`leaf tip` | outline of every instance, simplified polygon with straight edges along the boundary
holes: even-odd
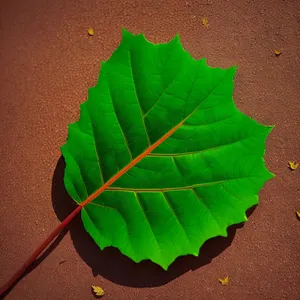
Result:
[[[171,43],[172,42],[176,44],[180,44],[181,46],[181,43],[180,36],[177,32],[170,42]]]
[[[123,26],[121,27],[122,31],[122,35],[130,32]]]
[[[180,38],[180,37],[179,33],[176,33],[174,39],[179,42],[181,41]]]
[[[206,66],[208,66],[207,61],[207,59],[205,58],[202,58],[198,61],[204,62],[202,63]]]
[[[122,27],[122,41],[123,41],[127,38],[129,38],[135,35],[129,31],[123,26]]]
[[[270,179],[274,178],[275,176],[276,178],[276,174],[275,174],[271,172],[269,172],[270,176]]]
[[[234,78],[234,77],[236,74],[238,67],[239,66],[235,65],[227,69],[227,73],[228,71],[230,75]]]
[[[233,68],[231,69],[235,72],[233,73],[236,73],[238,69],[238,67],[239,66],[235,65],[231,67]]]
[[[270,129],[270,131],[274,129],[273,128],[276,126],[274,125],[270,125],[268,126]]]
[[[160,266],[162,267],[164,271],[168,271],[169,265],[170,264],[166,265],[168,264],[164,264]]]
[[[270,134],[273,129],[274,129],[275,125],[268,125],[264,126],[264,127],[267,132],[267,136]]]

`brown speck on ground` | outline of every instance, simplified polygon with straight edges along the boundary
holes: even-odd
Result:
[[[120,42],[122,26],[134,33],[144,33],[149,40],[156,43],[168,42],[178,32],[184,47],[196,59],[206,56],[209,66],[225,68],[238,65],[235,81],[234,101],[241,111],[261,123],[275,126],[268,139],[265,159],[267,167],[277,176],[266,184],[260,193],[260,202],[243,227],[230,232],[229,238],[219,238],[204,245],[198,258],[190,256],[177,259],[167,272],[149,262],[135,264],[113,248],[101,252],[83,228],[79,218],[70,223],[70,231],[59,237],[40,264],[20,281],[4,300],[93,299],[89,287],[96,283],[108,292],[104,300],[138,300],[142,299],[173,300],[220,300],[299,300],[300,290],[299,254],[300,244],[300,224],[293,214],[299,209],[300,187],[299,168],[292,173],[286,166],[287,160],[300,157],[300,108],[300,42],[299,25],[300,0],[250,1],[245,0],[209,1],[177,1],[73,0],[50,1],[46,0],[1,0],[0,5],[0,62],[1,66],[0,79],[0,149],[1,153],[0,176],[1,192],[0,285],[4,284],[59,223],[66,213],[62,208],[66,196],[62,186],[63,163],[60,159],[60,146],[66,141],[68,125],[78,119],[79,104],[86,100],[88,89],[96,84],[101,61],[108,59]],[[230,275],[230,284],[224,288],[217,280],[223,274]],[[203,30],[201,16],[209,16],[210,30]],[[98,30],[92,38],[86,33],[91,23]],[[285,54],[275,58],[271,51],[279,47]],[[69,262],[58,268],[57,263],[63,256]],[[39,230],[32,220],[38,220]]]

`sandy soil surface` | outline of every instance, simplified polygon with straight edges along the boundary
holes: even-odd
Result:
[[[300,2],[296,0],[253,1],[213,0],[194,1],[122,0],[103,1],[81,0],[1,0],[0,5],[0,104],[0,143],[1,147],[0,180],[1,209],[0,228],[0,286],[11,276],[73,207],[63,187],[62,178],[64,163],[60,156],[60,146],[65,142],[68,124],[78,119],[79,104],[86,100],[88,87],[95,85],[101,60],[107,60],[120,42],[122,26],[135,33],[144,33],[151,42],[167,42],[178,32],[184,46],[195,59],[206,57],[210,66],[227,67],[238,64],[234,96],[237,107],[246,114],[266,125],[276,124],[267,141],[266,165],[277,176],[266,184],[260,194],[260,202],[245,225],[230,228],[230,238],[216,238],[206,243],[200,256],[179,258],[167,272],[148,262],[135,264],[114,249],[100,251],[83,229],[79,217],[71,224],[70,231],[64,232],[33,268],[6,296],[7,300],[25,300],[94,299],[90,286],[99,285],[106,290],[105,300],[166,300],[187,299],[300,300],[300,223],[294,212],[300,209],[300,169],[292,172],[286,167],[289,160],[300,161]],[[230,281],[228,286],[222,286],[217,279],[228,275]],[[203,28],[201,17],[208,17],[209,28]],[[95,31],[93,38],[87,35],[88,27],[93,27]],[[274,55],[274,48],[283,51],[279,58]]]

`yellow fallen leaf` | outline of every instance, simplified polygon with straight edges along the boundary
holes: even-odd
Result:
[[[101,287],[97,286],[92,286],[93,292],[94,292],[96,296],[103,296],[104,295],[104,291]]]
[[[300,220],[300,211],[296,211],[297,216]]]
[[[229,277],[227,276],[223,279],[219,279],[219,282],[223,285],[227,285],[229,281]]]
[[[94,34],[94,32],[93,28],[89,28],[88,30],[88,34],[91,36],[95,35]]]
[[[281,53],[282,52],[278,50],[276,49],[275,48],[274,52],[276,56],[279,56]]]
[[[299,164],[298,162],[298,164],[294,162],[289,161],[288,164],[290,169],[292,170],[296,170],[298,168]]]
[[[205,28],[208,28],[209,24],[208,22],[208,18],[207,17],[203,17],[202,19],[202,23]]]

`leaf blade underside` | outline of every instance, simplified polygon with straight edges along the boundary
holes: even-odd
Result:
[[[258,194],[265,182],[273,176],[264,165],[265,140],[273,127],[260,124],[241,113],[236,107],[232,98],[236,68],[223,69],[207,67],[205,59],[195,60],[183,48],[177,35],[170,43],[156,45],[147,41],[143,35],[134,35],[123,29],[122,42],[107,62],[103,63],[97,85],[89,90],[88,100],[81,105],[80,120],[69,126],[68,139],[62,150],[66,163],[64,182],[69,195],[80,205],[104,184],[115,178],[96,198],[82,208],[82,219],[85,227],[101,249],[110,246],[118,247],[121,252],[137,262],[148,258],[166,269],[179,256],[189,254],[197,256],[200,248],[207,239],[220,235],[227,236],[227,227],[246,220],[245,210],[258,203]],[[126,172],[117,178],[117,174],[125,168]]]

